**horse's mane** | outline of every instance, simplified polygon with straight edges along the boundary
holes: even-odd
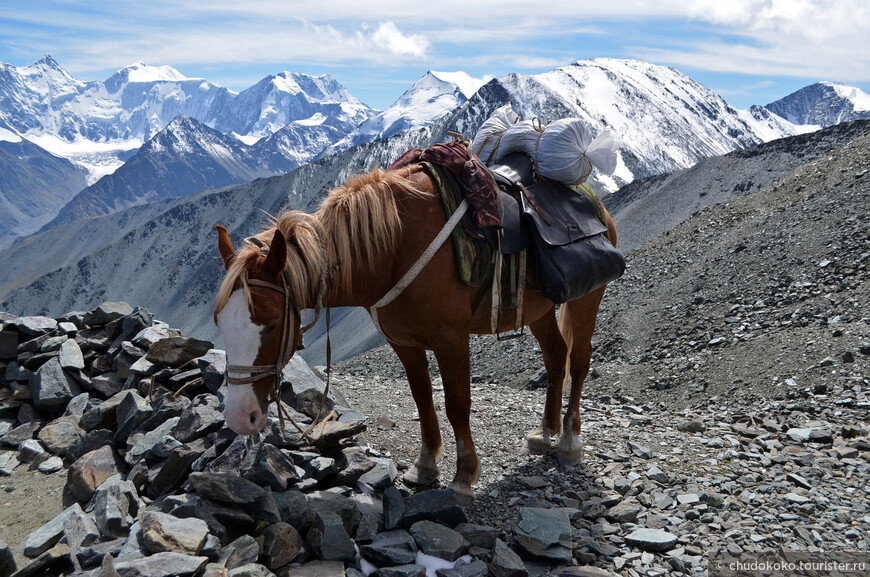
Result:
[[[269,246],[276,230],[280,229],[288,241],[288,265],[291,287],[299,309],[313,308],[321,276],[326,267],[338,264],[336,287],[345,294],[351,291],[350,267],[361,262],[372,263],[378,258],[395,252],[402,226],[397,199],[397,192],[420,197],[429,193],[414,186],[407,178],[408,170],[388,171],[376,169],[370,172],[351,177],[346,184],[331,190],[322,202],[317,212],[309,214],[300,211],[284,210],[272,220],[271,226],[255,236]],[[239,282],[243,284],[250,305],[250,297],[245,280],[247,272],[262,254],[259,247],[248,244],[238,251],[236,258],[229,268],[218,293],[215,312],[219,312],[226,304]]]

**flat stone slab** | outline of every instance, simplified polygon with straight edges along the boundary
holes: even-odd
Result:
[[[666,531],[655,529],[638,529],[625,537],[625,541],[630,545],[635,546],[644,551],[657,552],[664,552],[670,550],[676,545],[678,537]]]

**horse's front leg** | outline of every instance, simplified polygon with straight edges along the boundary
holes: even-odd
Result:
[[[434,353],[438,362],[444,386],[446,414],[454,430],[457,454],[456,473],[451,486],[458,496],[472,499],[474,495],[472,486],[480,477],[480,462],[476,452],[470,429],[471,398],[470,391],[470,354],[467,334],[457,335],[452,338],[445,338],[434,347]]]
[[[551,448],[551,438],[559,434],[561,430],[561,413],[563,385],[565,378],[565,366],[567,351],[567,347],[559,330],[554,311],[550,311],[539,319],[530,324],[530,328],[540,346],[547,375],[547,383],[546,402],[541,426],[527,434],[526,441],[529,452],[533,454],[544,454]]]
[[[405,368],[412,394],[416,404],[420,421],[422,441],[421,451],[415,462],[403,476],[404,481],[412,485],[428,486],[436,482],[440,474],[437,463],[443,448],[441,433],[432,395],[432,385],[425,350],[422,348],[391,345]]]

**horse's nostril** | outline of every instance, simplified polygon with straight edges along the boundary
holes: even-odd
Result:
[[[256,412],[252,412],[249,416],[251,426],[256,425],[257,417],[257,416]]]

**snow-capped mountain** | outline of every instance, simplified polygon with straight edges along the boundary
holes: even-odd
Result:
[[[293,123],[299,123],[300,127],[318,125],[326,118],[331,119],[346,132],[351,130],[372,115],[374,111],[354,97],[331,75],[313,76],[285,71],[280,74],[266,77],[251,87],[241,92],[207,124],[226,134],[234,133],[243,137],[248,144],[252,144],[254,139],[266,137]]]
[[[870,95],[861,89],[834,82],[823,81],[805,87],[781,99],[766,105],[766,108],[793,124],[802,125],[812,125],[824,127],[852,120],[870,117]]]
[[[327,156],[366,142],[389,137],[400,132],[406,132],[420,129],[433,123],[469,99],[486,82],[461,71],[452,73],[429,71],[393,104],[385,110],[365,120],[344,138],[320,155]]]
[[[46,225],[45,229],[77,219],[107,214],[150,202],[249,181],[283,172],[280,168],[272,167],[250,147],[230,136],[225,135],[189,117],[181,115],[176,117],[168,126],[143,145],[130,160],[112,174],[106,176],[80,192],[61,209],[53,220]]]
[[[580,61],[539,75],[513,74],[490,82],[477,93],[493,94],[489,98],[512,102],[514,110],[525,119],[540,118],[545,125],[548,120],[570,117],[580,118],[588,122],[594,134],[608,129],[622,141],[617,168],[613,176],[593,174],[593,185],[600,190],[613,191],[637,178],[691,166],[703,158],[723,154],[768,140],[795,134],[795,128],[778,120],[743,114],[706,87],[678,70],[641,61],[600,58]],[[479,125],[459,119],[455,130],[472,137]]]
[[[288,72],[266,78],[247,90],[237,93],[199,78],[188,78],[172,67],[137,64],[123,68],[103,82],[82,82],[75,79],[50,56],[45,57],[24,69],[0,63],[0,121],[13,131],[49,151],[83,166],[91,172],[91,182],[115,170],[141,145],[163,129],[178,115],[186,115],[227,134],[234,133],[249,143],[276,132],[288,123],[301,122],[299,131],[304,132],[306,126],[316,125],[318,116],[334,117],[350,130],[375,112],[352,96],[330,76],[311,76]],[[320,150],[310,151],[310,156],[318,154]]]

